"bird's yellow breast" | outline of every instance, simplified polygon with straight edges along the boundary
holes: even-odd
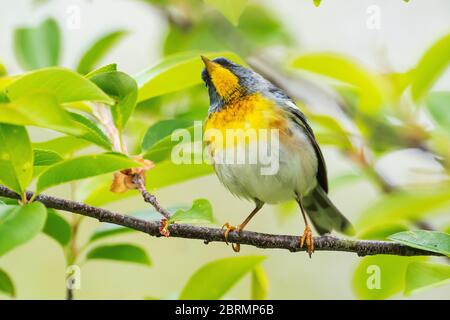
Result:
[[[222,131],[229,129],[269,129],[280,126],[284,121],[282,113],[275,103],[269,100],[258,93],[250,95],[244,96],[234,100],[225,106],[219,111],[213,113],[207,118],[205,130],[214,129]]]
[[[263,139],[266,132],[272,129],[276,129],[284,131],[287,122],[282,111],[274,102],[267,99],[259,93],[247,95],[234,100],[226,105],[219,111],[212,113],[208,118],[205,125],[205,143],[212,144],[214,149],[227,147],[231,146],[219,146],[217,142],[217,134],[221,135],[221,140],[228,136],[229,134],[233,135],[237,131],[241,130],[247,132],[245,143],[251,142],[253,136],[255,139]],[[262,134],[260,129],[268,130]],[[255,134],[248,134],[251,130]],[[207,134],[212,132],[214,134]]]

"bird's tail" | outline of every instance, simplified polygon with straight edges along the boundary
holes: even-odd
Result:
[[[322,235],[323,234],[331,232],[333,230],[349,235],[354,235],[355,231],[352,225],[336,207],[331,201],[325,191],[318,185],[313,191],[303,198],[303,204],[310,219],[317,232]]]

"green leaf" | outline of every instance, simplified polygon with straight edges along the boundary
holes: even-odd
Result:
[[[405,284],[405,273],[408,265],[412,262],[422,261],[426,259],[425,257],[406,257],[383,255],[364,257],[360,262],[355,271],[352,282],[353,290],[358,299],[368,299],[373,300],[386,299],[402,291]]]
[[[202,152],[203,148],[202,133],[201,128],[200,131],[196,131],[194,126],[192,126],[184,129],[184,131],[174,131],[174,140],[172,140],[172,134],[161,140],[143,154],[143,157],[156,163],[160,163],[166,160],[170,160],[176,163],[181,162],[186,163],[185,160],[189,163],[198,164],[203,161],[203,156]],[[175,160],[172,156],[180,157],[180,160]],[[185,137],[189,137],[187,141]],[[184,128],[179,128],[178,130]],[[199,134],[195,133],[199,132]]]
[[[425,289],[431,288],[439,286],[450,283],[450,266],[442,264],[426,263],[414,262],[409,264],[406,271],[405,284],[405,289],[404,291],[406,295],[410,295],[411,293]]]
[[[199,164],[195,165],[187,164],[174,164],[170,161],[165,161],[167,162],[160,163],[154,168],[148,171],[147,176],[147,181],[149,181],[149,187],[154,188],[160,188],[168,186],[192,179],[211,174],[214,172],[212,166],[207,164]],[[171,172],[168,177],[167,172]]]
[[[198,199],[193,202],[192,207],[187,210],[180,209],[175,212],[171,217],[169,221],[172,223],[176,222],[193,223],[212,223],[214,219],[213,218],[212,207],[209,201],[205,199]]]
[[[17,199],[13,199],[4,197],[0,197],[1,205],[17,205],[19,204],[19,200]]]
[[[112,104],[114,101],[98,87],[88,79],[74,72],[67,69],[54,67],[39,70],[26,74],[12,83],[6,88],[6,92],[10,100],[13,101],[36,92],[55,95],[57,103],[66,103],[84,101],[89,101]]]
[[[251,299],[254,300],[263,300],[267,299],[268,293],[268,281],[267,276],[264,269],[261,265],[257,265],[252,271],[251,294]]]
[[[60,30],[56,21],[50,18],[44,21],[38,26],[34,28],[30,28],[24,27],[16,29],[14,35],[14,46],[15,54],[19,63],[24,69],[30,70],[59,65],[59,61],[61,42]]]
[[[45,206],[38,202],[21,206],[0,206],[0,256],[4,255],[7,252],[27,242],[39,234],[45,224],[47,213]]]
[[[4,104],[5,103],[9,102],[9,98],[7,97],[5,93],[0,91],[0,103]],[[0,80],[2,79],[0,76]],[[1,91],[1,87],[0,89]]]
[[[154,162],[160,162],[169,159],[173,148],[181,142],[177,140],[172,140],[172,133],[179,129],[186,129],[192,139],[189,143],[193,143],[195,141],[201,141],[202,137],[201,133],[198,138],[194,134],[194,127],[192,126],[193,122],[189,120],[181,119],[175,119],[173,120],[165,120],[158,122],[150,127],[145,134],[141,147],[144,152],[144,158],[151,160]]]
[[[210,26],[218,20],[216,18],[211,22],[202,19],[196,23],[187,31],[172,24],[170,26],[164,42],[164,46],[163,50],[164,56],[169,56],[173,54],[179,54],[183,52],[196,51],[220,51],[229,49],[226,42],[215,35],[215,30]]]
[[[411,91],[413,99],[417,101],[421,99],[445,70],[450,62],[450,34],[448,34],[440,39],[427,50],[418,63],[413,74],[413,78],[412,82]]]
[[[242,14],[239,23],[238,32],[242,34],[245,40],[249,42],[252,50],[265,47],[277,45],[290,45],[294,41],[289,33],[273,11],[260,5],[249,5]]]
[[[200,54],[209,58],[224,57],[229,59],[239,64],[245,64],[240,57],[233,53],[229,52],[205,53],[192,53],[185,53],[172,55],[166,58],[154,66],[140,73],[136,78],[138,83],[139,89],[138,101],[142,101],[154,97],[181,90],[201,83],[202,81],[200,74],[204,67],[203,63],[200,58]]]
[[[3,77],[7,75],[7,71],[3,63],[0,62],[0,77]]]
[[[11,278],[10,277],[4,270],[0,269],[0,292],[12,297],[15,297],[15,288]]]
[[[140,167],[141,165],[124,156],[115,154],[102,154],[98,155],[92,155],[82,156],[55,164],[42,173],[37,182],[37,194],[50,187],[68,182],[82,179],[129,168]]]
[[[102,73],[113,71],[117,71],[117,64],[108,64],[92,71],[85,75],[86,79],[90,79],[96,75],[98,75]]]
[[[58,153],[62,158],[67,158],[76,152],[89,146],[90,144],[88,141],[71,136],[65,136],[45,141],[33,143],[33,147],[37,149],[49,150]]]
[[[96,247],[92,249],[87,253],[86,258],[89,260],[98,259],[118,261],[134,263],[151,266],[151,262],[146,252],[141,248],[137,246],[129,244],[116,244],[112,245],[104,245]]]
[[[373,228],[380,225],[391,223],[395,223],[407,221],[416,221],[428,215],[439,213],[438,209],[447,208],[450,204],[450,188],[443,186],[440,188],[433,188],[433,190],[422,190],[406,192],[398,192],[383,196],[361,214],[359,221],[356,224],[355,228],[362,231],[368,228]]]
[[[389,224],[385,224],[377,225],[375,227],[366,229],[364,231],[357,234],[357,239],[374,240],[387,240],[390,235],[400,232],[409,230],[408,226],[404,224],[398,223],[393,223]]]
[[[446,233],[435,231],[417,230],[415,231],[410,231],[400,232],[389,236],[389,239],[395,242],[408,246],[415,248],[433,252],[440,253],[445,255],[450,256],[450,235]]]
[[[6,76],[0,77],[0,102],[9,102],[9,100],[4,91],[4,89],[10,85],[15,81],[21,77],[19,76],[15,75],[17,76]]]
[[[33,165],[36,166],[49,166],[59,162],[63,160],[63,158],[57,153],[53,151],[49,150],[40,149],[34,148],[33,151],[34,157],[34,161]]]
[[[151,148],[161,140],[171,135],[174,130],[182,128],[186,128],[192,125],[192,121],[187,120],[183,119],[172,119],[168,120],[163,120],[156,123],[149,127],[146,133],[142,142],[142,150],[146,151]]]
[[[97,74],[90,79],[106,93],[116,101],[111,107],[114,123],[119,131],[121,132],[134,111],[137,99],[138,89],[136,81],[128,75],[122,72],[114,71],[110,71]]]
[[[84,132],[82,128],[79,127],[77,123],[73,121],[67,112],[60,106],[52,95],[39,93],[35,93],[20,98],[14,102],[6,103],[0,103],[0,122],[18,125],[28,125],[46,128],[69,134],[80,134]]]
[[[33,169],[33,153],[30,141],[26,129],[23,127],[4,124],[0,124],[0,181],[8,187],[21,195],[23,195],[25,191],[32,179]]]
[[[44,233],[55,240],[63,247],[67,245],[72,237],[72,229],[69,223],[57,213],[57,211],[53,209],[47,209],[47,218],[46,223],[43,230]]]
[[[385,82],[386,87],[385,88],[386,92],[388,90],[391,92],[388,92],[392,101],[398,104],[398,102],[405,90],[411,83],[413,78],[414,70],[409,70],[405,72],[392,72],[380,75]]]
[[[83,128],[86,133],[78,136],[83,139],[84,139],[93,143],[107,150],[112,150],[113,146],[111,141],[107,135],[100,129],[94,121],[87,117],[83,115],[76,113],[70,113],[71,117],[75,121]]]
[[[193,274],[181,292],[179,299],[182,300],[214,300],[222,298],[244,275],[250,272],[266,258],[262,256],[239,256],[241,257],[226,258],[213,261],[203,266]]]
[[[208,16],[204,19],[199,20],[187,30],[178,26],[172,24],[169,28],[164,43],[164,55],[166,56],[171,54],[195,50],[206,51],[218,51],[235,50],[244,55],[257,52],[259,49],[277,45],[289,45],[293,43],[292,38],[282,23],[278,18],[275,12],[256,3],[253,5],[248,5],[243,12],[239,20],[239,25],[236,29],[221,20],[225,19],[217,19],[215,15]]]
[[[425,104],[433,119],[440,127],[450,133],[450,92],[432,92],[427,96],[425,100]]]
[[[293,60],[292,65],[295,68],[300,69],[329,77],[334,79],[351,85],[358,89],[360,96],[360,106],[362,110],[368,113],[375,113],[380,109],[382,101],[382,92],[380,87],[373,75],[361,66],[340,55],[325,53],[320,53],[316,54],[310,54],[299,56]]]
[[[192,87],[176,92],[169,94],[148,99],[139,103],[137,107],[138,113],[143,116],[137,117],[133,117],[133,122],[140,123],[142,130],[147,129],[149,124],[148,119],[146,122],[144,116],[152,116],[156,119],[165,119],[170,118],[183,119],[187,119],[192,121],[199,120],[203,121],[206,115],[205,106],[209,105],[209,98],[205,89],[204,85],[199,84]],[[183,106],[180,106],[180,101],[183,101]]]
[[[82,74],[86,74],[92,71],[97,65],[100,61],[127,33],[127,32],[123,30],[119,30],[107,34],[95,41],[83,55],[79,62],[77,67],[77,71]]]
[[[246,6],[247,6],[248,0],[205,0],[205,2],[213,7],[219,11],[236,27],[239,23],[239,19]]]

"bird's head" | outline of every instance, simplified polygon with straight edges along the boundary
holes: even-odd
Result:
[[[215,109],[220,108],[234,99],[237,99],[257,91],[259,81],[263,80],[260,76],[251,70],[222,57],[211,60],[201,55],[205,67],[202,73],[202,78],[208,88],[211,107]]]

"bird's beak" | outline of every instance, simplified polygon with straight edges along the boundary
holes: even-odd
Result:
[[[206,57],[205,56],[201,56],[201,58],[203,62],[208,73],[212,73],[211,72],[214,68],[216,65],[215,63]]]
[[[233,92],[240,88],[239,82],[239,78],[232,72],[220,64],[216,62],[211,60],[204,56],[200,56],[205,66],[206,71],[209,76],[209,81],[215,89],[220,97],[228,97],[229,94]]]

